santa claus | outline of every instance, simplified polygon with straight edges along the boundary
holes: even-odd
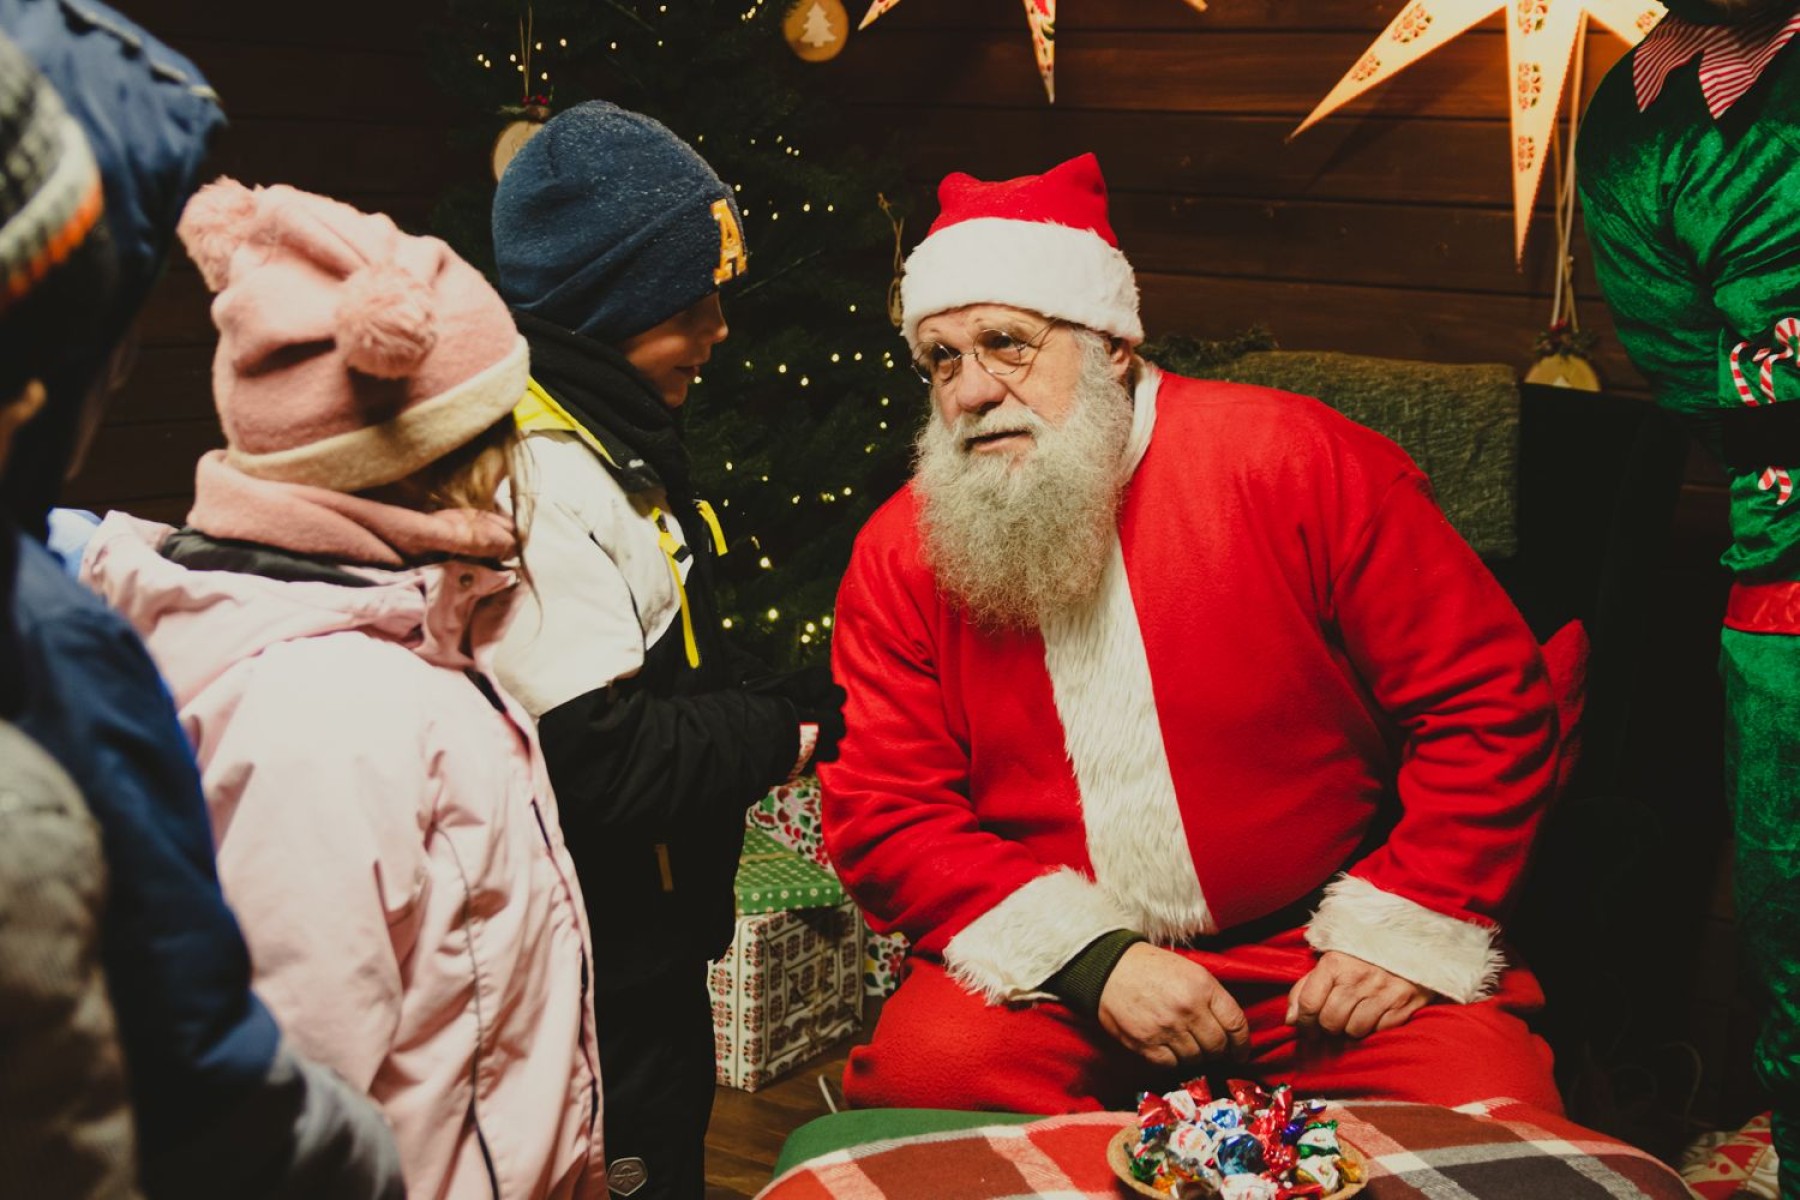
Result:
[[[1533,977],[1506,957],[1497,921],[1519,879],[1557,768],[1558,725],[1542,655],[1510,601],[1434,504],[1426,479],[1398,447],[1310,399],[1265,389],[1180,378],[1141,360],[1137,284],[1108,221],[1105,184],[1091,154],[1037,176],[992,183],[954,174],[941,185],[941,215],[905,267],[904,332],[932,398],[913,479],[863,530],[838,598],[834,665],[850,696],[840,761],[821,768],[827,848],[875,928],[906,932],[914,953],[869,1045],[853,1052],[844,1087],[852,1104],[1053,1112],[1132,1104],[1136,1091],[1206,1064],[1294,1083],[1304,1092],[1458,1103],[1502,1094],[1559,1110],[1548,1049],[1523,1020],[1542,1000]]]

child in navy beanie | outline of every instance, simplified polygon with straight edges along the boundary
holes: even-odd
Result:
[[[704,1145],[716,1073],[706,965],[728,948],[734,927],[733,883],[748,805],[811,763],[835,758],[843,695],[823,668],[746,685],[725,643],[710,579],[725,539],[711,508],[693,494],[678,414],[691,384],[727,331],[718,292],[749,264],[732,191],[691,147],[649,117],[595,101],[558,114],[518,152],[499,183],[492,221],[500,288],[531,348],[533,385],[517,413],[529,459],[531,534],[525,554],[537,596],[507,633],[497,662],[502,681],[534,716],[587,902],[596,956],[594,988],[610,1186],[636,1200],[704,1195]]]
[[[599,101],[580,105],[557,116],[519,152],[506,171],[496,195],[493,216],[500,292],[515,309],[594,340],[616,345],[709,296],[745,269],[738,212],[731,190],[693,149],[651,118]]]

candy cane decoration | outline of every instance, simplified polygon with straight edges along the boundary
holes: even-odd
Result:
[[[1765,347],[1757,349],[1750,361],[1759,368],[1757,378],[1764,399],[1759,399],[1741,365],[1741,353],[1751,344],[1741,340],[1730,352],[1729,363],[1733,381],[1740,398],[1747,406],[1759,406],[1763,403],[1775,403],[1777,399],[1773,372],[1776,364],[1784,360],[1800,360],[1800,317],[1787,317],[1774,325],[1773,340],[1780,349]],[[1759,477],[1758,486],[1763,491],[1778,487],[1777,504],[1782,506],[1792,497],[1794,481],[1786,468],[1766,467]]]

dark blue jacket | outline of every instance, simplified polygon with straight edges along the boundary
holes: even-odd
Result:
[[[117,270],[111,294],[92,322],[44,347],[38,373],[50,392],[46,409],[18,434],[0,490],[0,500],[25,532],[41,539],[74,451],[85,399],[107,370],[110,355],[123,340],[159,276],[175,239],[175,225],[204,163],[212,136],[225,122],[216,97],[194,64],[112,9],[91,0],[0,0],[0,28],[31,58],[82,126],[102,173],[106,223]]]
[[[0,0],[0,28],[32,58],[82,125],[102,170],[108,232],[117,258],[116,289],[98,326],[71,336],[32,365],[49,386],[47,410],[21,434],[5,476],[5,507],[24,534],[0,523],[0,535],[13,540],[19,563],[11,614],[23,676],[25,706],[16,721],[74,777],[101,828],[111,878],[101,948],[127,1059],[142,1151],[147,1159],[184,1141],[264,1083],[275,1060],[280,1031],[251,990],[248,951],[216,879],[210,821],[192,754],[160,676],[130,626],[69,577],[35,539],[69,461],[85,398],[150,290],[173,243],[175,224],[223,116],[197,68],[113,11],[85,0]]]
[[[174,705],[144,647],[125,621],[69,577],[49,551],[29,537],[15,533],[19,558],[13,614],[24,669],[27,703],[17,723],[55,758],[77,783],[101,828],[111,880],[103,924],[102,954],[125,1048],[140,1138],[147,1154],[179,1142],[263,1082],[275,1057],[280,1031],[250,988],[250,963],[242,936],[217,883],[210,821],[190,745],[176,719]]]

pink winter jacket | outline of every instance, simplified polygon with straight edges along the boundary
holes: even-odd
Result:
[[[114,513],[94,534],[83,575],[140,630],[171,687],[203,772],[225,893],[241,921],[254,962],[254,986],[301,1050],[367,1091],[380,1105],[397,1135],[411,1198],[604,1197],[599,1075],[589,996],[591,953],[581,897],[529,717],[491,684],[488,657],[514,606],[510,575],[462,561],[396,572],[365,570],[366,588],[187,569],[158,555],[167,528]]]

